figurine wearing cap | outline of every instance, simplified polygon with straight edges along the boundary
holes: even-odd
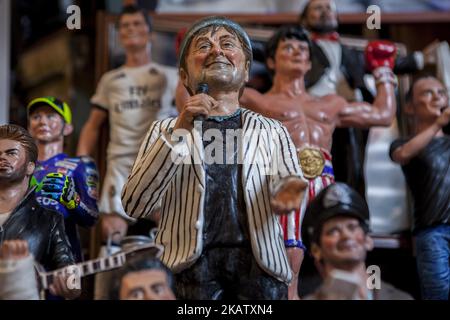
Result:
[[[64,152],[64,138],[73,132],[71,109],[68,104],[54,97],[40,97],[31,101],[27,106],[28,122],[28,129],[38,148],[38,159],[31,184],[36,186],[36,198],[39,204],[47,208],[55,210],[64,216],[65,226],[74,256],[77,262],[82,260],[80,241],[78,236],[77,225],[84,227],[92,227],[98,219],[97,198],[98,175],[95,163],[90,157],[69,157]]]
[[[369,234],[369,210],[366,202],[358,193],[347,185],[342,183],[337,183],[327,187],[319,193],[306,210],[305,218],[302,226],[305,243],[309,246],[316,265],[324,280],[324,285],[309,298],[314,299],[364,299],[387,300],[412,299],[409,295],[396,289],[387,283],[381,282],[380,286],[373,290],[367,286],[368,275],[365,263],[367,252],[373,250],[373,241]]]
[[[137,159],[122,194],[122,202],[127,213],[134,218],[148,215],[156,204],[162,200],[160,229],[155,242],[163,245],[164,251],[161,260],[175,272],[177,297],[183,299],[214,299],[231,298],[254,299],[287,299],[287,285],[292,277],[282,238],[277,214],[285,214],[300,205],[306,185],[296,157],[295,148],[285,128],[278,122],[240,107],[238,100],[248,75],[252,57],[250,40],[244,30],[234,22],[222,17],[209,17],[195,23],[187,32],[180,49],[179,72],[181,80],[191,95],[185,103],[179,117],[155,122],[143,142]],[[213,140],[215,153],[224,155],[213,162],[208,153]],[[227,132],[237,133],[233,138],[237,143],[228,143]],[[266,172],[264,168],[277,168]]]

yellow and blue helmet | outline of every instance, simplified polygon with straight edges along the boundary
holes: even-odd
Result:
[[[45,97],[41,97],[33,99],[27,106],[27,115],[29,116],[33,107],[35,107],[39,105],[47,105],[54,109],[56,112],[62,116],[65,122],[65,123],[70,124],[72,123],[72,113],[70,108],[68,104],[65,102],[61,100],[51,96],[47,96]]]

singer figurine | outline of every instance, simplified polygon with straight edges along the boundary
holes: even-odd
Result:
[[[179,64],[180,79],[191,95],[185,103],[179,117],[155,122],[143,142],[131,174],[122,192],[122,202],[125,210],[133,219],[147,215],[161,199],[161,224],[155,242],[165,247],[161,260],[175,272],[177,297],[181,299],[287,299],[287,285],[292,277],[284,246],[277,214],[285,214],[299,206],[307,186],[299,166],[294,146],[286,129],[278,122],[239,107],[239,97],[248,78],[252,55],[250,40],[244,30],[234,22],[222,17],[209,17],[195,23],[187,33],[181,46]],[[199,115],[205,116],[204,121],[192,121]],[[201,83],[208,84],[208,94],[199,92],[206,89]]]

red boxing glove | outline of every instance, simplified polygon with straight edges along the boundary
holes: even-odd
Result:
[[[395,63],[396,52],[397,50],[395,44],[389,41],[382,40],[378,40],[369,42],[365,50],[366,65],[367,69],[371,72],[379,67],[388,67],[393,70]]]
[[[187,28],[183,28],[179,30],[176,36],[175,43],[175,50],[177,57],[178,57],[181,44],[184,39],[185,35],[187,31]]]

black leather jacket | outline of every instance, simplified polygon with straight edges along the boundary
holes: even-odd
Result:
[[[75,262],[65,231],[63,217],[57,212],[43,208],[36,202],[34,190],[32,188],[22,201],[11,214],[10,216],[0,228],[0,244],[6,240],[27,240],[30,253],[32,253],[36,261],[42,265],[47,270],[52,270],[76,263]]]

